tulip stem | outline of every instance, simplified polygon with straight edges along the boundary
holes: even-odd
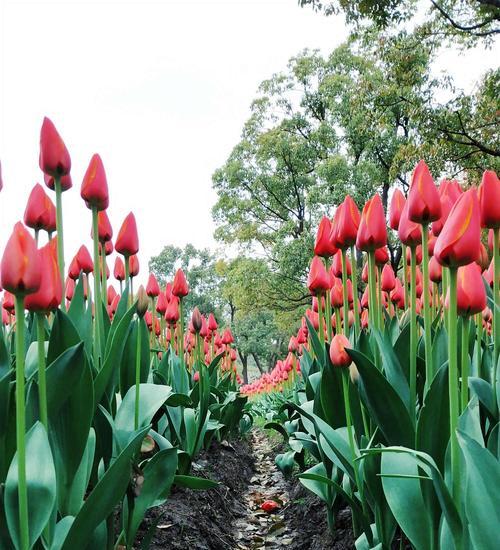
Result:
[[[179,302],[179,335],[178,348],[179,358],[181,363],[181,367],[185,365],[184,360],[184,320],[183,315],[184,317],[183,304],[183,299],[184,298],[180,297]]]
[[[38,383],[39,405],[39,414],[40,420],[48,431],[48,420],[46,386],[46,379],[45,340],[45,332],[44,317],[43,313],[38,312],[36,313],[37,333],[38,368]]]
[[[349,310],[348,291],[347,282],[348,278],[346,256],[346,251],[343,247],[341,250],[341,261],[342,275],[343,297],[343,314],[344,312],[343,327],[344,335],[349,339]]]
[[[411,279],[410,284],[411,292],[410,301],[411,299],[410,318],[410,413],[413,420],[415,419],[416,411],[416,381],[417,373],[416,369],[417,363],[417,330],[416,307],[416,246],[410,246],[411,258]]]
[[[425,367],[426,371],[425,390],[429,389],[434,373],[434,369],[432,353],[432,323],[430,297],[429,280],[429,269],[428,232],[428,223],[422,224],[422,253],[423,289],[424,331],[425,353]]]
[[[102,267],[101,276],[101,282],[102,286],[101,290],[102,296],[101,298],[104,303],[107,304],[107,273],[106,266],[107,268],[106,260],[105,247],[105,243],[106,242],[102,241],[101,246],[101,263]]]
[[[478,313],[476,316],[476,352],[477,372],[474,374],[480,378],[482,377],[482,364],[481,366],[482,360],[482,313]]]
[[[326,311],[325,316],[327,331],[328,341],[331,342],[332,338],[332,328],[331,315],[332,317],[331,308],[331,291],[329,288],[326,292],[325,301],[325,309]],[[327,272],[329,271],[329,265],[328,258],[325,258],[325,264]]]
[[[368,251],[368,268],[369,266],[368,275],[369,297],[369,312],[370,322],[373,328],[378,328],[377,302],[376,289],[375,261],[373,251]]]
[[[360,327],[359,304],[358,288],[357,265],[357,260],[354,246],[352,246],[351,249],[352,281],[353,293],[353,307],[354,311],[355,331],[355,337],[357,338],[360,333]]]
[[[102,300],[100,292],[100,269],[99,252],[98,229],[98,212],[96,207],[92,207],[93,242],[94,264],[94,302],[95,308],[94,341],[94,359],[95,367],[98,371],[100,369],[99,362],[102,352],[102,321]]]
[[[318,307],[319,329],[319,338],[322,345],[324,347],[325,340],[324,335],[324,325],[322,301],[323,301],[323,295],[318,293],[317,298]],[[319,358],[322,359],[324,358]]]
[[[407,253],[407,249],[406,245],[402,244],[403,274],[404,294],[405,306],[407,309],[409,302],[408,277],[407,274],[407,259],[406,261]]]
[[[16,350],[16,434],[18,477],[19,522],[20,530],[20,550],[28,550],[29,546],[28,507],[26,476],[26,458],[25,435],[26,426],[25,411],[25,351],[24,296],[16,294],[15,299],[16,329],[16,336],[15,340]]]
[[[462,317],[462,331],[461,354],[461,377],[462,381],[461,388],[461,412],[463,412],[467,407],[469,399],[468,396],[468,386],[469,364],[469,317]]]
[[[448,331],[449,363],[449,391],[450,413],[451,462],[452,484],[452,492],[455,503],[459,505],[460,485],[460,452],[456,432],[458,424],[459,410],[458,377],[457,329],[457,268],[449,267],[449,306],[448,323],[449,327]]]
[[[62,190],[60,177],[56,176],[54,179],[54,184],[56,196],[56,219],[57,241],[57,254],[62,288],[64,289],[65,273],[64,250],[63,225],[62,200]],[[61,303],[61,307],[64,312],[66,308],[64,298]]]
[[[336,307],[335,310],[336,331],[336,334],[341,334],[341,328],[342,326],[341,321],[340,308]]]
[[[130,284],[130,273],[129,256],[124,256],[125,272],[125,288],[129,290],[128,303],[129,307],[131,304],[131,300],[129,284]]]
[[[135,384],[135,406],[134,429],[138,431],[139,425],[139,414],[140,392],[140,385],[141,363],[141,348],[142,344],[141,340],[142,332],[141,321],[140,317],[137,324],[138,330],[136,344]]]

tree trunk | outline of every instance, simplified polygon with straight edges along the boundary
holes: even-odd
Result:
[[[242,375],[244,383],[244,384],[248,384],[248,355],[245,355],[238,351],[242,365]]]
[[[258,357],[255,353],[252,353],[252,356],[260,373],[263,374],[264,372],[262,366]]]

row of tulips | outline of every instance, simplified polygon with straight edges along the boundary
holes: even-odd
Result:
[[[82,181],[81,195],[92,215],[93,255],[83,245],[71,261],[66,275],[64,259],[62,193],[72,188],[70,155],[52,122],[45,118],[41,129],[39,162],[47,186],[56,192],[55,206],[41,185],[36,185],[29,196],[23,222],[17,222],[6,245],[0,268],[2,299],[2,329],[0,335],[0,548],[8,550],[48,549],[132,547],[146,509],[166,501],[173,484],[201,489],[213,486],[213,481],[189,476],[192,459],[215,438],[224,438],[249,422],[244,410],[246,398],[239,395],[232,333],[228,328],[221,333],[213,313],[206,317],[195,307],[186,328],[183,301],[190,289],[181,269],[163,290],[152,273],[146,286],[134,292],[133,279],[138,273],[139,238],[134,214],[127,215],[113,244],[113,229],[106,213],[109,202],[108,185],[101,157],[94,154]],[[115,250],[124,258],[116,257],[113,274],[120,286],[118,293],[111,282],[105,258]],[[46,231],[47,243],[38,244]]]
[[[444,180],[437,187],[424,161],[420,161],[414,171],[407,199],[399,189],[394,191],[388,214],[389,226],[399,237],[402,260],[395,270],[389,263],[387,219],[378,194],[366,203],[361,214],[349,195],[337,208],[333,220],[324,217],[319,227],[308,280],[314,306],[306,312],[298,333],[290,339],[289,354],[284,363],[301,375],[292,389],[286,382],[288,371],[279,364],[272,373],[241,388],[254,402],[282,403],[269,426],[281,431],[292,449],[276,461],[287,472],[294,460],[301,466],[301,482],[326,502],[331,528],[341,501],[351,506],[357,548],[390,548],[399,527],[415,549],[456,548],[496,549],[500,510],[500,445],[498,357],[500,332],[499,283],[500,182],[493,171],[485,171],[479,190],[470,186],[466,191],[455,181]],[[314,457],[316,464],[304,472],[306,451]],[[366,257],[360,281],[357,274],[362,252]],[[482,240],[488,240],[491,260]],[[489,229],[489,240],[481,231]]]

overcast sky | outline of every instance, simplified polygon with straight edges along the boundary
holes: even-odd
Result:
[[[238,140],[260,81],[285,68],[288,59],[304,48],[318,48],[326,54],[348,36],[342,18],[327,18],[297,6],[297,0],[157,1],[47,1],[0,0],[1,43],[0,72],[0,155],[3,171],[4,189],[0,195],[0,251],[11,232],[13,224],[22,217],[29,192],[36,182],[44,183],[38,164],[39,132],[44,115],[52,119],[71,153],[74,188],[63,195],[67,264],[82,242],[90,246],[90,215],[79,195],[81,180],[92,153],[99,152],[105,164],[110,192],[109,214],[116,233],[125,215],[132,209],[137,218],[140,235],[140,260],[144,269],[150,256],[160,253],[164,244],[214,246],[211,208],[216,199],[211,187],[211,173],[223,163]],[[459,56],[456,52],[444,52],[437,68],[454,73],[458,84],[468,89],[485,69],[495,64],[495,53],[478,51]]]

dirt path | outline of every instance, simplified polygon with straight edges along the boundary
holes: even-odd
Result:
[[[243,495],[242,502],[246,509],[246,514],[235,522],[235,538],[239,549],[243,550],[284,548],[290,546],[293,542],[296,534],[285,521],[285,510],[290,501],[288,485],[274,463],[272,446],[266,436],[261,430],[252,430],[251,435],[251,444],[253,452],[255,472],[251,479],[247,490]],[[275,501],[280,506],[272,513],[265,513],[260,506],[267,500]]]

